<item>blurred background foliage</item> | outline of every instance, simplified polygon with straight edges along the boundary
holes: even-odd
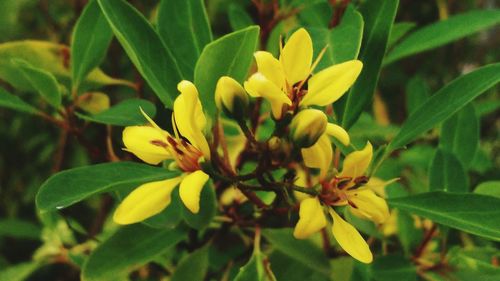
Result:
[[[99,155],[95,150],[106,150],[107,126],[93,123],[86,124],[85,136],[92,143],[87,145],[73,137],[68,138],[64,151],[59,150],[61,138],[59,129],[43,119],[0,108],[0,270],[18,264],[15,274],[3,270],[2,280],[22,280],[29,275],[28,280],[78,280],[82,257],[96,242],[86,239],[99,233],[110,207],[110,199],[107,195],[89,200],[63,211],[62,215],[50,214],[44,217],[37,216],[34,198],[41,183],[55,171],[110,160]],[[373,106],[350,131],[356,144],[368,139],[380,145],[386,143],[417,104],[455,78],[477,67],[500,60],[500,30],[498,25],[445,45],[392,63],[383,68]],[[0,0],[0,42],[34,39],[69,45],[74,25],[87,1],[83,0]],[[478,147],[467,167],[467,189],[474,189],[479,183],[500,181],[500,129],[498,88],[494,88],[476,100],[457,117],[459,130],[477,126],[481,132]],[[410,193],[428,188],[430,175],[429,171],[436,147],[443,145],[437,130],[385,162],[378,176],[388,179],[401,176],[401,182],[392,185],[402,187],[392,189]],[[497,8],[498,2],[491,0],[450,0],[424,1],[400,0],[396,23],[403,23],[393,30],[391,48],[410,31],[454,15],[477,9]],[[128,87],[110,85],[99,89],[110,97],[111,104],[133,97],[145,98],[160,104],[144,83],[117,41],[113,39],[101,68],[109,76],[132,81],[141,87],[140,92]],[[206,0],[207,10],[215,38],[252,22],[258,24],[269,19],[259,17],[257,10],[251,1]],[[328,27],[335,10],[325,1],[311,1],[283,20],[284,31],[298,23],[310,27]],[[287,280],[286,271],[293,263],[284,263],[279,251],[270,256],[275,274]],[[132,4],[150,18],[154,18],[158,1],[131,0]],[[32,93],[14,89],[9,83],[1,82],[2,87],[20,96],[30,104],[45,107]],[[240,240],[229,252],[218,255],[240,255],[245,251]],[[154,275],[138,271],[132,277],[138,280],[156,280]],[[116,129],[111,134],[115,148],[121,147],[120,130]],[[341,259],[333,266],[341,269],[351,267],[351,261]],[[470,258],[465,252],[455,256],[458,264]],[[284,7],[295,9],[292,2],[308,2],[282,0]],[[117,148],[116,154],[122,159],[131,158]],[[159,117],[168,115],[167,111],[157,107]],[[33,257],[42,263],[30,263]],[[63,249],[71,249],[71,253],[64,253]],[[488,246],[491,242],[477,242]],[[449,239],[459,239],[457,234]],[[375,267],[385,266],[376,262]],[[342,6],[339,0],[335,7]],[[232,236],[226,239],[240,239]],[[412,247],[413,241],[406,244]],[[498,255],[498,250],[491,250]]]

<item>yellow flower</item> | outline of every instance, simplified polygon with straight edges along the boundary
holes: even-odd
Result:
[[[308,106],[312,105],[325,106],[338,100],[353,84],[361,72],[362,64],[359,60],[353,60],[329,67],[311,76],[315,66],[321,57],[321,54],[315,63],[312,64],[313,50],[311,37],[305,29],[301,28],[292,34],[282,50],[279,59],[274,58],[270,52],[259,51],[254,54],[258,69],[244,84],[245,89],[252,97],[262,97],[269,101],[271,105],[273,115],[277,120],[282,117],[283,110],[289,107]],[[303,87],[307,81],[307,90]]]
[[[218,81],[216,86],[215,95],[215,100],[217,108],[221,111],[225,112],[227,116],[231,117],[237,120],[242,120],[246,115],[247,108],[248,104],[248,96],[245,90],[237,81],[230,77],[226,76],[222,76]]]
[[[371,220],[379,224],[387,220],[389,216],[389,210],[386,201],[382,198],[377,196],[373,190],[367,185],[369,179],[364,175],[371,161],[373,153],[371,144],[368,143],[362,150],[353,152],[347,155],[344,161],[342,171],[336,176],[331,179],[320,178],[322,190],[319,196],[303,200],[300,205],[299,220],[295,228],[294,235],[296,238],[303,239],[316,232],[326,226],[326,220],[322,203],[327,206],[347,206],[348,210],[354,214],[365,219]],[[328,211],[333,221],[332,231],[335,238],[341,247],[350,255],[360,261],[366,263],[370,263],[373,259],[372,254],[366,242],[358,231],[335,212],[333,208],[329,207]]]
[[[300,111],[292,120],[290,126],[290,135],[295,145],[299,147],[305,148],[310,147],[315,144],[325,131],[328,123],[327,117],[322,111],[315,109],[306,109]]]
[[[193,213],[199,212],[200,192],[210,177],[201,170],[200,163],[204,159],[210,159],[210,152],[207,140],[203,134],[203,129],[207,123],[198,95],[196,87],[190,81],[181,81],[178,85],[179,94],[174,103],[173,123],[175,136],[160,128],[150,117],[143,113],[150,124],[146,126],[134,126],[126,127],[123,132],[123,141],[127,150],[145,162],[154,165],[168,159],[173,159],[183,173],[177,177],[165,180],[152,182],[141,185],[131,192],[120,204],[114,214],[113,220],[119,224],[129,224],[139,222],[159,213],[170,204],[172,191],[178,184],[181,201]]]

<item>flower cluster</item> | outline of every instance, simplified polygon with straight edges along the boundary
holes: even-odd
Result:
[[[342,127],[331,122],[322,109],[338,100],[354,84],[362,69],[362,63],[357,59],[328,67],[316,73],[314,71],[324,51],[313,61],[313,46],[311,38],[305,29],[300,29],[291,35],[286,44],[282,46],[279,58],[275,58],[270,52],[259,51],[254,54],[257,70],[242,85],[230,77],[220,77],[215,90],[215,103],[220,112],[214,117],[212,135],[206,134],[207,120],[195,86],[191,82],[181,81],[178,86],[180,93],[174,103],[172,119],[173,133],[165,131],[146,115],[149,125],[128,127],[122,132],[125,149],[147,163],[155,165],[167,160],[172,164],[168,168],[180,170],[180,176],[170,179],[142,184],[124,199],[115,212],[114,221],[120,224],[128,224],[138,222],[157,214],[169,205],[173,189],[178,185],[181,202],[193,213],[199,212],[201,191],[210,178],[220,188],[236,188],[252,201],[259,200],[253,191],[260,190],[275,192],[277,196],[290,196],[280,204],[289,204],[289,210],[294,210],[292,204],[299,204],[299,218],[293,233],[297,239],[303,239],[331,224],[333,236],[344,250],[359,261],[369,263],[373,258],[368,245],[358,231],[338,214],[340,209],[376,223],[382,223],[390,216],[386,201],[374,192],[382,185],[380,181],[369,177],[367,170],[371,162],[373,153],[372,145],[368,142],[364,148],[350,153],[341,161],[339,152],[334,156],[333,139],[347,147],[350,147],[350,137]],[[235,120],[247,142],[230,158],[238,158],[238,164],[228,160],[227,146],[220,148],[224,134],[220,128],[219,115]],[[261,118],[248,127],[250,106],[257,104],[256,100],[268,102],[275,130],[263,139],[254,137]],[[239,175],[241,165],[249,154],[256,167],[252,173]],[[267,113],[256,110],[259,116]]]

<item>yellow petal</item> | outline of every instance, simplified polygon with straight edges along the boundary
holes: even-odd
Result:
[[[399,178],[396,178],[386,181],[382,179],[374,177],[370,177],[369,181],[362,187],[373,190],[376,194],[384,198],[386,197],[385,190],[386,186],[387,186],[394,182],[399,180]]]
[[[245,90],[237,81],[232,78],[228,76],[221,76],[216,84],[215,97],[215,102],[218,109],[227,113],[231,116],[237,116],[243,119],[243,115],[248,105],[248,96]]]
[[[367,142],[366,146],[362,150],[353,152],[347,155],[344,161],[343,165],[343,169],[339,176],[343,177],[350,177],[355,178],[364,175],[370,163],[372,158],[373,150],[371,143]]]
[[[333,157],[333,151],[330,140],[327,135],[323,135],[314,145],[308,148],[301,149],[302,156],[304,161],[304,163],[307,167],[320,169],[320,180],[325,176],[332,161]]]
[[[258,69],[258,72],[263,74],[266,78],[272,82],[280,89],[285,89],[285,75],[280,61],[273,57],[271,53],[264,51],[259,51],[254,54]]]
[[[187,175],[181,182],[179,191],[180,197],[185,206],[193,213],[198,213],[200,206],[200,195],[203,188],[206,182],[208,181],[209,177],[207,174],[200,170],[194,172]]]
[[[300,218],[296,225],[293,233],[295,238],[300,239],[304,239],[325,227],[327,223],[323,210],[318,198],[315,197],[306,199],[301,202],[300,207],[299,216]]]
[[[276,119],[280,119],[282,114],[284,104],[289,105],[293,104],[285,93],[273,83],[269,80],[261,73],[255,73],[244,83],[244,87],[250,95],[258,97],[262,97],[269,101],[271,105],[273,115]]]
[[[168,133],[162,130],[148,126],[131,126],[125,128],[122,134],[122,138],[127,151],[131,152],[146,163],[155,165],[171,157],[170,153],[164,147],[168,145],[166,140]]]
[[[290,36],[281,53],[280,58],[287,81],[290,87],[291,86],[298,82],[306,79],[310,75],[313,52],[312,40],[310,36],[304,28],[300,28]]]
[[[171,192],[180,183],[180,177],[171,179],[147,183],[140,186],[131,192],[120,204],[114,213],[113,220],[118,224],[130,224],[142,221],[160,212],[170,204],[171,200]]]
[[[308,85],[308,92],[300,104],[303,106],[311,105],[326,106],[336,101],[353,85],[360,73],[362,68],[362,64],[361,61],[355,60],[346,62],[329,67],[312,76],[309,80]]]
[[[342,127],[335,124],[329,123],[326,128],[326,134],[335,138],[340,141],[343,145],[348,146],[350,143],[350,138],[347,132]]]
[[[190,143],[201,151],[206,159],[210,159],[210,152],[207,140],[206,139],[202,132],[206,125],[206,118],[203,112],[202,106],[198,96],[198,92],[193,83],[183,80],[178,85],[178,89],[181,93],[174,102],[174,115],[177,129],[178,129],[182,136],[188,139]]]
[[[330,213],[333,219],[333,224],[332,231],[335,238],[341,247],[350,255],[361,262],[366,263],[371,263],[373,259],[373,256],[367,243],[356,229],[350,224],[344,220],[334,211],[330,209]]]
[[[353,214],[360,216],[360,217],[368,219],[380,224],[386,221],[389,216],[389,211],[388,206],[386,202],[383,198],[377,196],[372,190],[368,189],[363,189],[359,190],[348,190],[347,193],[348,200],[354,204],[354,206],[350,205],[349,207]]]

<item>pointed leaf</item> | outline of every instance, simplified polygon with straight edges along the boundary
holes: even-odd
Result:
[[[30,114],[35,114],[40,111],[39,110],[23,101],[22,99],[17,96],[11,94],[2,88],[0,88],[0,107],[4,107]]]
[[[174,271],[170,281],[182,281],[186,280],[193,281],[201,281],[205,280],[205,276],[207,272],[209,264],[208,245],[191,253],[182,260]]]
[[[113,35],[112,31],[96,0],[91,0],[86,6],[75,25],[72,37],[71,48],[71,63],[72,85],[73,89],[77,89],[79,85],[91,71],[99,65],[105,56]]]
[[[390,33],[398,7],[399,0],[372,0],[365,3],[361,8],[361,13],[365,22],[364,26],[363,43],[359,58],[363,63],[363,69],[360,75],[348,94],[344,95],[342,102],[344,106],[342,117],[342,126],[347,129],[351,127],[357,120],[359,116],[364,109],[372,100],[373,96],[378,80],[383,58],[387,48]]]
[[[405,122],[396,136],[387,147],[386,153],[393,151],[406,145],[422,134],[431,129],[438,124],[448,118],[478,96],[495,85],[500,81],[500,63],[488,65],[462,76],[452,81],[436,93],[423,104],[415,110],[415,111]]]
[[[156,115],[156,109],[154,105],[150,102],[146,100],[138,99],[128,99],[106,110],[93,115],[87,115],[76,113],[81,118],[90,121],[98,123],[120,126],[142,125],[147,123],[147,121],[144,117],[140,111],[140,108],[149,116],[152,118]]]
[[[14,59],[13,64],[17,66],[26,80],[30,83],[33,88],[37,90],[41,97],[45,100],[56,109],[60,108],[61,104],[61,94],[58,83],[55,77],[50,73],[41,69],[35,67],[23,60],[18,59]]]
[[[306,240],[299,240],[294,238],[290,229],[267,229],[262,231],[262,235],[272,244],[274,248],[278,250],[307,267],[328,277],[330,270],[328,260],[320,249],[310,241]]]
[[[252,19],[248,13],[240,4],[232,3],[229,7],[228,12],[228,16],[230,25],[233,31],[234,31],[248,27],[255,24]]]
[[[141,224],[135,224],[121,228],[95,249],[88,258],[85,263],[82,270],[82,280],[87,281],[100,281],[115,280],[115,278],[122,276],[133,269],[150,261],[182,240],[186,235],[185,231],[178,229],[154,229]]]
[[[417,53],[432,49],[470,35],[482,30],[500,23],[500,10],[476,10],[451,17],[446,20],[431,24],[416,31],[411,34],[394,48],[388,55],[384,61],[384,64],[389,64],[405,57],[413,55]]]
[[[469,104],[449,118],[442,124],[439,145],[442,149],[454,154],[460,161],[465,168],[469,167],[479,147],[480,131],[479,119],[476,112],[475,107],[471,104]]]
[[[98,0],[99,4],[115,35],[125,50],[132,62],[160,99],[167,107],[172,107],[174,98],[178,95],[177,89],[177,85],[183,78],[176,61],[171,52],[167,49],[157,33],[143,15],[130,4],[123,0]]]
[[[193,79],[196,62],[206,44],[212,41],[212,35],[208,19],[203,0],[186,0],[182,1],[174,0],[162,0],[159,7],[157,22],[158,33],[168,49],[170,50],[177,61],[180,69],[184,78],[192,81]]]
[[[253,54],[257,45],[259,34],[259,27],[252,26],[226,35],[206,45],[196,65],[194,79],[200,93],[200,99],[203,105],[204,109],[210,117],[213,117],[216,111],[215,103],[214,99],[216,83],[221,76],[229,76],[241,83],[246,78],[253,59]]]
[[[56,174],[51,177],[41,186],[36,198],[37,207],[42,211],[49,211],[64,208],[85,199],[90,196],[100,193],[110,191],[116,189],[137,186],[143,183],[171,178],[178,175],[178,172],[169,171],[165,169],[137,163],[129,162],[114,162],[81,167],[63,171]]]
[[[455,193],[438,191],[420,194],[401,198],[389,199],[388,201],[391,206],[431,220],[441,224],[496,241],[500,241],[500,225],[496,219],[500,216],[500,199],[488,196],[470,193]]]
[[[429,172],[429,189],[432,191],[467,192],[469,189],[467,175],[461,162],[452,154],[446,151],[439,149],[438,148],[432,160]]]

